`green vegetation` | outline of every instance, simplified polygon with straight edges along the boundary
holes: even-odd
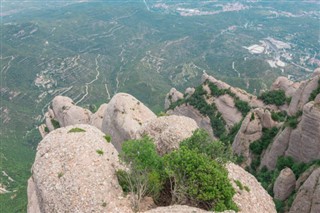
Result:
[[[55,129],[60,128],[60,125],[58,121],[54,119],[51,119],[51,122],[54,128]]]
[[[288,116],[286,122],[285,121],[285,126],[291,127],[291,128],[295,129],[297,126],[299,122],[299,118],[301,117],[302,113],[302,111],[298,111],[295,115],[291,116]]]
[[[59,172],[58,174],[58,178],[60,178],[65,174],[63,172]]]
[[[277,112],[271,111],[271,116],[274,121],[280,122],[284,122],[286,120],[287,116],[287,115],[286,111],[281,111]]]
[[[96,150],[96,153],[100,155],[101,157],[104,153],[105,152],[101,149],[97,149],[99,150]]]
[[[111,136],[109,135],[105,135],[104,138],[109,144],[111,141]]]
[[[73,133],[82,132],[87,132],[85,130],[77,127],[71,129],[67,132],[69,133]]]
[[[241,191],[242,189],[243,191],[244,187],[240,181],[238,180],[234,180],[234,181]]]
[[[208,209],[212,209],[216,211],[223,211],[229,209],[238,210],[235,204],[233,203],[232,198],[235,192],[228,178],[228,175],[226,169],[215,161],[211,160],[206,156],[192,150],[190,150],[182,146],[180,149],[169,154],[164,157],[165,167],[170,179],[174,181],[172,196],[174,203],[186,199],[188,199],[197,204],[203,203]]]
[[[245,117],[247,114],[251,109],[251,108],[247,102],[243,101],[238,98],[235,98],[235,105],[237,109],[241,112],[243,117]]]
[[[46,126],[44,129],[45,132],[48,133],[50,132],[48,127]]]
[[[250,144],[250,150],[256,155],[261,155],[262,151],[266,149],[278,132],[278,128],[277,127],[273,127],[269,129],[267,128],[263,128],[262,132],[263,134],[261,138],[262,139],[257,140]]]
[[[224,167],[224,163],[229,159],[233,159],[230,151],[230,147],[226,147],[222,142],[214,142],[204,130],[196,130],[192,136],[181,143],[180,149],[167,154],[162,157],[157,154],[155,146],[153,142],[149,137],[145,137],[139,140],[134,140],[126,141],[120,154],[120,159],[130,166],[130,171],[117,170],[116,174],[120,184],[124,192],[131,192],[137,194],[132,201],[136,211],[139,211],[141,199],[145,196],[152,196],[157,203],[157,199],[163,199],[160,197],[163,191],[168,191],[171,196],[164,199],[171,199],[169,203],[175,204],[187,203],[192,206],[197,206],[209,210],[222,211],[228,209],[232,209],[237,210],[237,206],[233,203],[232,198],[235,192],[227,176],[227,171]]]
[[[320,78],[318,81],[318,85],[316,89],[312,91],[312,92],[309,97],[309,101],[313,101],[316,97],[319,93],[320,95]]]
[[[191,137],[186,139],[180,143],[180,147],[184,147],[195,152],[207,155],[210,159],[215,160],[223,164],[229,161],[233,161],[235,160],[233,155],[232,152],[230,145],[226,145],[220,141],[213,141],[205,130],[201,129],[199,129],[195,131]]]
[[[285,92],[282,90],[271,90],[273,91],[268,91],[261,94],[258,98],[262,100],[266,104],[275,104],[276,106],[280,106],[286,103],[286,99]]]

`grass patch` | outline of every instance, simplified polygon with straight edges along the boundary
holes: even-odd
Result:
[[[111,141],[111,136],[109,135],[105,135],[104,138],[109,144]]]
[[[101,149],[98,149],[97,151],[96,149],[97,155],[98,153],[101,157],[104,153],[105,152]]]
[[[68,131],[68,133],[72,133],[81,132],[87,132],[85,130],[77,127],[76,128],[72,128],[72,129]]]

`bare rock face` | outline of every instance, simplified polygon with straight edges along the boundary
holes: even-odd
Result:
[[[46,127],[47,127],[49,131],[53,131],[55,129],[53,125],[52,126],[51,118],[52,120],[55,116],[53,110],[49,108],[47,112],[46,112],[44,116],[45,116],[45,121]]]
[[[298,191],[301,186],[308,178],[313,172],[315,170],[320,166],[314,165],[313,165],[300,175],[300,176],[296,182],[295,190]]]
[[[97,111],[93,114],[92,115],[90,120],[90,124],[96,127],[101,130],[102,130],[102,124],[104,115],[108,105],[106,104],[102,104]]]
[[[172,88],[166,96],[165,99],[165,107],[164,105],[165,110],[169,108],[171,104],[181,99],[183,99],[183,94],[175,89],[176,88]]]
[[[320,168],[315,169],[312,173],[303,184],[300,188],[292,205],[289,212],[292,213],[316,213],[320,212],[320,181]]]
[[[220,96],[214,100],[214,102],[218,110],[222,115],[223,119],[225,120],[228,127],[232,127],[235,124],[241,121],[242,117],[242,115],[240,111],[235,107],[235,104],[233,98],[227,94]]]
[[[93,126],[80,124],[75,126],[69,126],[64,128],[60,128],[50,133],[39,143],[35,160],[32,169],[32,176],[29,182],[29,195],[37,196],[37,199],[29,199],[28,211],[33,213],[32,209],[39,208],[41,212],[118,212],[120,213],[131,212],[130,203],[126,198],[121,197],[122,191],[114,171],[119,168],[118,157],[118,153],[112,144],[107,142],[103,137],[105,135],[99,130]],[[76,127],[82,129],[86,132],[68,132]],[[37,202],[32,201],[37,200],[39,207],[35,206]]]
[[[112,142],[117,150],[120,151],[122,143],[126,140],[135,138],[136,133],[146,121],[156,118],[156,116],[151,110],[138,100],[132,96],[128,94],[124,93],[117,93],[110,101],[103,117],[102,127],[102,131],[111,136],[112,138]]]
[[[205,116],[204,116],[196,109],[192,106],[184,104],[181,105],[176,107],[172,110],[167,111],[167,114],[172,115],[185,116],[191,118],[196,122],[199,127],[200,128],[204,129],[209,134],[211,138],[215,139],[211,125],[211,123],[209,117]]]
[[[80,124],[87,124],[90,122],[90,118],[92,113],[88,110],[75,105],[71,99],[67,97],[61,96],[57,96],[53,99],[52,104],[52,111],[53,109],[55,119],[58,120],[59,123],[61,127],[65,127],[69,125]]]
[[[28,203],[27,212],[30,213],[41,213],[40,208],[39,202],[38,199],[36,192],[35,184],[34,183],[32,177],[28,179],[28,187],[27,191],[28,197]]]
[[[312,102],[308,102],[310,103],[305,104],[303,108],[303,114],[301,120],[296,129],[293,130],[290,136],[288,149],[286,151],[285,155],[291,156],[296,160],[300,162],[309,162],[313,160],[320,159],[320,106]]]
[[[299,88],[300,84],[300,83],[290,81],[288,78],[281,76],[276,79],[276,80],[273,84],[272,83],[271,90],[281,90],[285,91],[286,96],[291,97],[292,97],[298,88]]]
[[[185,90],[186,98],[187,98],[191,96],[195,91],[195,88],[191,88],[189,87]]]
[[[262,128],[265,127],[271,127],[275,125],[275,123],[271,118],[270,111],[259,108],[257,108],[248,113],[247,115],[243,121],[241,126],[240,129],[235,137],[232,147],[234,153],[242,156],[246,159],[244,163],[245,166],[250,165],[251,161],[250,152],[249,147],[251,143],[261,138],[262,134]]]
[[[281,171],[275,182],[273,189],[274,194],[274,198],[282,201],[286,200],[290,195],[295,188],[296,180],[295,176],[293,172],[290,168],[286,168],[282,170]]]
[[[270,145],[269,146],[266,151],[262,158],[261,163],[261,167],[265,166],[270,170],[276,169],[275,168],[278,157],[283,156],[288,147],[289,143],[289,141],[292,130],[291,128],[285,128],[282,132],[278,133],[278,134],[275,138],[273,143]]]
[[[233,198],[233,201],[236,203],[240,210],[239,213],[249,213],[253,212],[274,213],[276,212],[275,205],[273,201],[271,196],[270,196],[256,179],[256,178],[247,172],[239,166],[232,163],[230,163],[225,166],[229,172],[228,177],[236,191],[236,193]],[[239,181],[243,186],[248,188],[248,191],[244,189],[240,189],[234,181]]]
[[[317,88],[319,79],[320,78],[320,74],[318,74],[309,80],[302,82],[301,83],[300,87],[298,88],[292,97],[289,107],[288,111],[289,115],[294,115],[298,110],[302,110],[304,105],[308,102],[309,97],[313,90],[314,90]]]
[[[170,115],[172,116],[164,116],[153,119],[143,124],[141,128],[137,134],[137,138],[139,138],[146,134],[153,138],[155,143],[157,147],[157,150],[160,155],[163,155],[170,152],[175,149],[179,148],[179,143],[183,140],[192,136],[193,132],[194,131],[199,128],[197,124],[193,119],[183,116]]]

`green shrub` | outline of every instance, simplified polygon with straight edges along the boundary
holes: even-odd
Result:
[[[87,132],[85,130],[77,127],[71,129],[67,132],[70,133],[83,132]]]
[[[275,104],[276,106],[280,106],[286,103],[286,99],[285,92],[282,90],[271,90],[273,91],[268,91],[261,94],[258,98],[262,100],[266,104]]]
[[[109,144],[111,141],[111,136],[109,135],[105,135],[104,138]]]
[[[101,149],[99,149],[95,151],[100,155],[100,156],[104,154],[104,151]]]
[[[60,128],[60,125],[58,121],[54,119],[51,119],[51,122],[54,128],[55,129]]]
[[[238,98],[235,98],[235,102],[234,100],[236,108],[241,112],[244,117],[248,114],[247,113],[251,110],[251,108],[247,102],[243,101]]]
[[[316,97],[319,93],[320,95],[320,78],[318,81],[318,87],[314,90],[312,92],[309,97],[309,101],[313,101]]]
[[[275,202],[277,212],[280,213],[284,213],[285,211],[285,203],[282,201],[275,199],[274,200],[274,204]]]
[[[244,189],[248,192],[250,192],[250,188],[248,186],[244,186]]]
[[[261,139],[258,140],[251,143],[249,147],[252,152],[253,153],[257,155],[261,155],[262,151],[265,149],[266,149],[278,132],[278,128],[274,127],[273,127],[269,129],[265,128],[264,127],[262,131],[263,133]]]
[[[299,118],[302,114],[302,111],[298,111],[295,115],[292,116],[288,116],[288,117],[285,123],[285,126],[292,127],[290,128],[295,129],[297,126],[299,122]]]
[[[195,131],[191,137],[186,139],[180,143],[180,147],[182,148],[184,147],[188,149],[193,150],[199,153],[205,154],[210,158],[219,162],[224,163],[228,161],[232,161],[236,160],[234,159],[230,145],[226,145],[220,141],[213,141],[205,130],[201,129],[199,129]]]
[[[286,119],[287,115],[286,111],[275,112],[273,111],[272,110],[271,115],[272,119],[275,121],[280,122],[284,122]]]
[[[238,180],[234,180],[234,181],[241,191],[242,189],[243,191],[244,187],[240,181]]]
[[[45,132],[48,133],[50,132],[48,127],[46,126],[44,129]]]
[[[187,199],[195,203],[195,205],[203,204],[209,208],[207,209],[213,209],[217,211],[221,211],[231,209],[237,210],[237,208],[233,202],[232,198],[235,192],[228,178],[228,174],[226,169],[215,161],[210,159],[204,155],[192,150],[190,150],[182,146],[180,149],[172,152],[164,157],[164,162],[166,170],[170,178],[174,181],[172,193],[173,198],[173,202],[185,199]]]

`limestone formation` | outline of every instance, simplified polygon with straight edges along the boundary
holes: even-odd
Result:
[[[80,124],[87,124],[90,122],[90,118],[92,113],[88,110],[75,105],[71,99],[67,97],[61,96],[57,96],[53,99],[52,104],[52,109],[54,114],[54,118],[58,121],[61,127],[65,127],[69,125]]]
[[[296,197],[290,209],[289,213],[319,213],[320,211],[320,168],[315,169],[312,173],[298,190]]]
[[[105,112],[106,109],[108,105],[106,104],[102,104],[97,111],[93,114],[92,115],[90,120],[90,124],[96,127],[101,130],[102,130],[102,125],[103,119]]]
[[[273,190],[274,194],[274,198],[279,200],[282,201],[286,200],[291,194],[295,188],[296,180],[295,176],[293,172],[290,168],[286,168],[282,170],[281,171],[274,184]]]
[[[120,151],[122,143],[126,140],[135,138],[136,133],[146,121],[156,118],[156,116],[151,110],[138,100],[132,96],[128,94],[124,93],[118,93],[111,99],[106,110],[103,118],[102,127],[102,131],[107,134],[111,136],[112,142],[117,150]]]
[[[222,115],[222,116],[226,123],[229,128],[236,124],[240,122],[242,118],[242,114],[241,113],[235,106],[234,100],[233,99],[230,95],[226,94],[221,96],[220,96],[217,98],[215,98],[214,102],[218,110]]]
[[[172,115],[185,116],[191,118],[196,122],[199,127],[207,131],[211,138],[215,139],[211,125],[211,123],[209,117],[205,116],[204,116],[196,109],[192,106],[184,104],[181,105],[176,107],[172,110],[167,111],[167,114]]]
[[[146,134],[153,138],[155,143],[157,147],[157,150],[160,155],[163,155],[175,149],[179,148],[179,143],[183,140],[192,136],[193,132],[199,127],[194,120],[184,116],[180,116],[172,115],[170,116],[164,116],[153,119],[149,121],[142,125],[141,129],[138,131],[137,136],[139,138]]]
[[[247,172],[239,166],[232,163],[228,163],[226,167],[228,171],[228,176],[233,186],[236,190],[236,194],[234,195],[233,200],[236,203],[240,210],[239,213],[249,213],[253,212],[274,213],[276,212],[275,205],[272,198],[255,178],[255,177]],[[248,189],[240,189],[234,181],[239,181],[243,186]]]
[[[133,212],[130,208],[130,202],[125,198],[121,197],[122,191],[114,171],[119,168],[118,153],[112,144],[107,142],[104,138],[104,134],[99,130],[92,126],[82,124],[58,129],[50,133],[39,143],[35,160],[32,169],[32,176],[29,182],[28,191],[29,197],[28,212],[33,213],[40,209],[41,213],[50,212],[120,212],[118,213]],[[83,132],[69,132],[76,127],[85,131]]]
[[[175,89],[176,88],[172,88],[166,96],[165,99],[165,107],[164,105],[165,110],[169,108],[171,104],[179,100],[179,99],[183,99],[183,94]]]

